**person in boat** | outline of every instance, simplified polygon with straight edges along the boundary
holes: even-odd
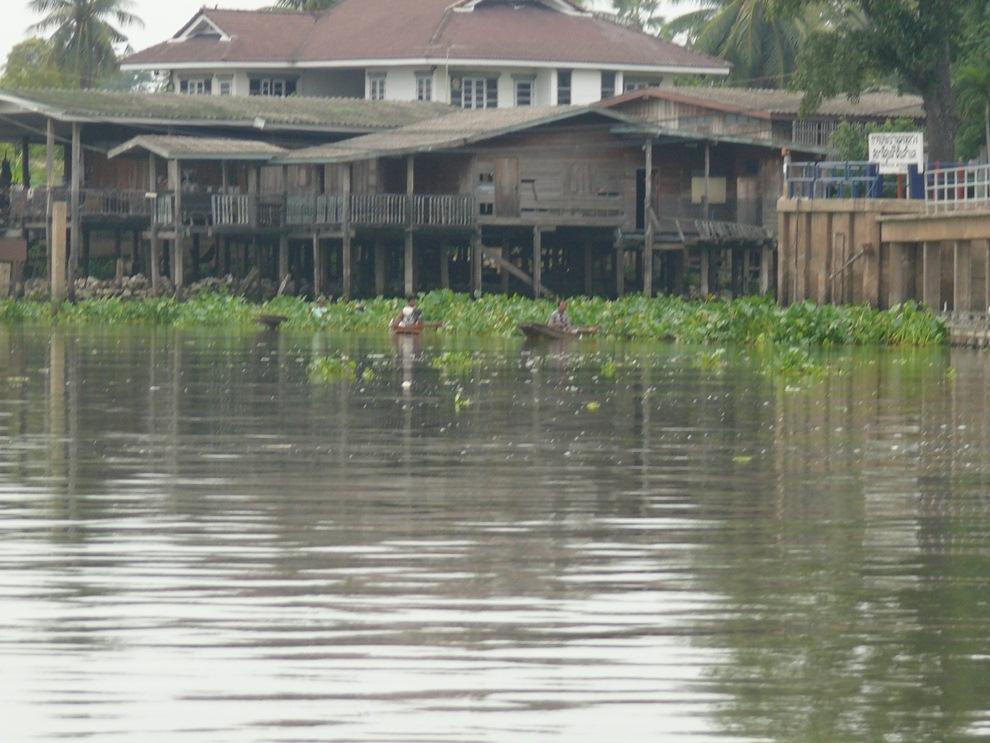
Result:
[[[393,325],[399,327],[408,327],[417,325],[422,322],[422,311],[418,308],[416,297],[412,296],[407,299],[407,302],[393,322]]]
[[[550,316],[547,324],[550,329],[566,332],[573,333],[578,331],[572,324],[566,310],[566,301],[561,300],[556,308]]]

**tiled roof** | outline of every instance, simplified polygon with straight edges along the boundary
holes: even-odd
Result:
[[[112,158],[137,150],[151,152],[166,159],[227,160],[241,160],[266,161],[285,153],[285,149],[265,142],[220,138],[156,135],[143,135],[134,138],[109,151],[108,156]]]
[[[799,114],[803,93],[796,91],[747,88],[726,86],[708,87],[651,88],[633,91],[601,103],[604,107],[616,107],[627,101],[649,98],[667,99],[702,106],[710,106],[714,109],[759,115],[764,114],[792,117]],[[875,118],[890,118],[903,117],[923,119],[925,115],[920,96],[904,95],[889,91],[865,92],[855,102],[844,96],[825,99],[815,111],[815,115]]]
[[[26,111],[36,111],[62,121],[95,121],[129,123],[178,123],[203,126],[238,126],[262,129],[337,132],[364,132],[394,128],[440,115],[451,110],[450,106],[434,103],[373,101],[347,98],[313,98],[299,97],[279,98],[259,96],[198,96],[134,92],[37,90],[33,91],[0,91],[0,100],[11,103]]]
[[[468,11],[449,0],[343,0],[322,15],[281,13],[275,23],[269,11],[237,12],[204,9],[202,13],[232,37],[229,41],[202,37],[181,41],[173,39],[127,57],[125,65],[147,66],[198,63],[278,62],[288,65],[410,59],[591,64],[658,69],[700,69],[727,74],[728,63],[591,14],[558,12],[535,0],[487,0]]]

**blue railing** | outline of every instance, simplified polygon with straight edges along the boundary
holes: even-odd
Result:
[[[824,162],[805,162],[789,163],[786,181],[786,193],[789,198],[833,199],[846,198],[897,198],[900,190],[904,191],[902,197],[914,199],[923,199],[925,194],[925,183],[923,174],[918,174],[916,168],[910,166],[907,180],[902,182],[902,190],[898,184],[898,176],[880,174],[878,164],[862,161],[828,161]]]

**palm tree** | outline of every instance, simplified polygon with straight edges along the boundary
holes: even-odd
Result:
[[[329,8],[336,4],[339,0],[277,0],[274,7],[278,9],[297,10],[297,11],[312,12],[321,11]]]
[[[807,33],[821,23],[821,9],[810,7],[797,14],[786,14],[775,8],[774,0],[702,0],[700,8],[672,19],[666,26],[672,34],[684,34],[696,50],[721,57],[734,65],[731,80],[748,82],[757,87],[783,87],[794,70],[801,44]]]
[[[100,77],[117,70],[117,57],[114,47],[125,43],[128,39],[119,29],[128,26],[143,26],[143,22],[129,10],[133,0],[29,0],[28,8],[44,17],[29,30],[40,32],[53,31],[49,41],[54,59],[59,66],[77,77],[80,88],[91,88]]]
[[[956,84],[961,112],[966,116],[975,118],[982,115],[984,119],[985,143],[987,150],[987,157],[990,158],[990,60],[985,61],[975,61],[960,67],[956,75]]]

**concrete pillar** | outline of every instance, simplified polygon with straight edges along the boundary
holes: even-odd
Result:
[[[760,295],[765,296],[770,292],[771,274],[772,276],[771,268],[773,260],[773,250],[770,246],[765,246],[761,249],[760,260]]]
[[[67,206],[65,201],[52,203],[52,217],[50,251],[51,255],[50,289],[53,304],[60,304],[67,298],[66,271],[66,234]]]
[[[532,266],[533,296],[538,299],[541,294],[542,272],[542,234],[539,227],[534,227],[533,232],[532,255]]]
[[[953,255],[953,285],[954,299],[953,304],[954,312],[969,312],[973,310],[972,281],[972,266],[971,245],[970,241],[955,241]]]
[[[941,304],[940,288],[941,282],[940,251],[940,244],[936,242],[926,242],[921,245],[922,255],[922,300],[932,311],[941,311]]]

